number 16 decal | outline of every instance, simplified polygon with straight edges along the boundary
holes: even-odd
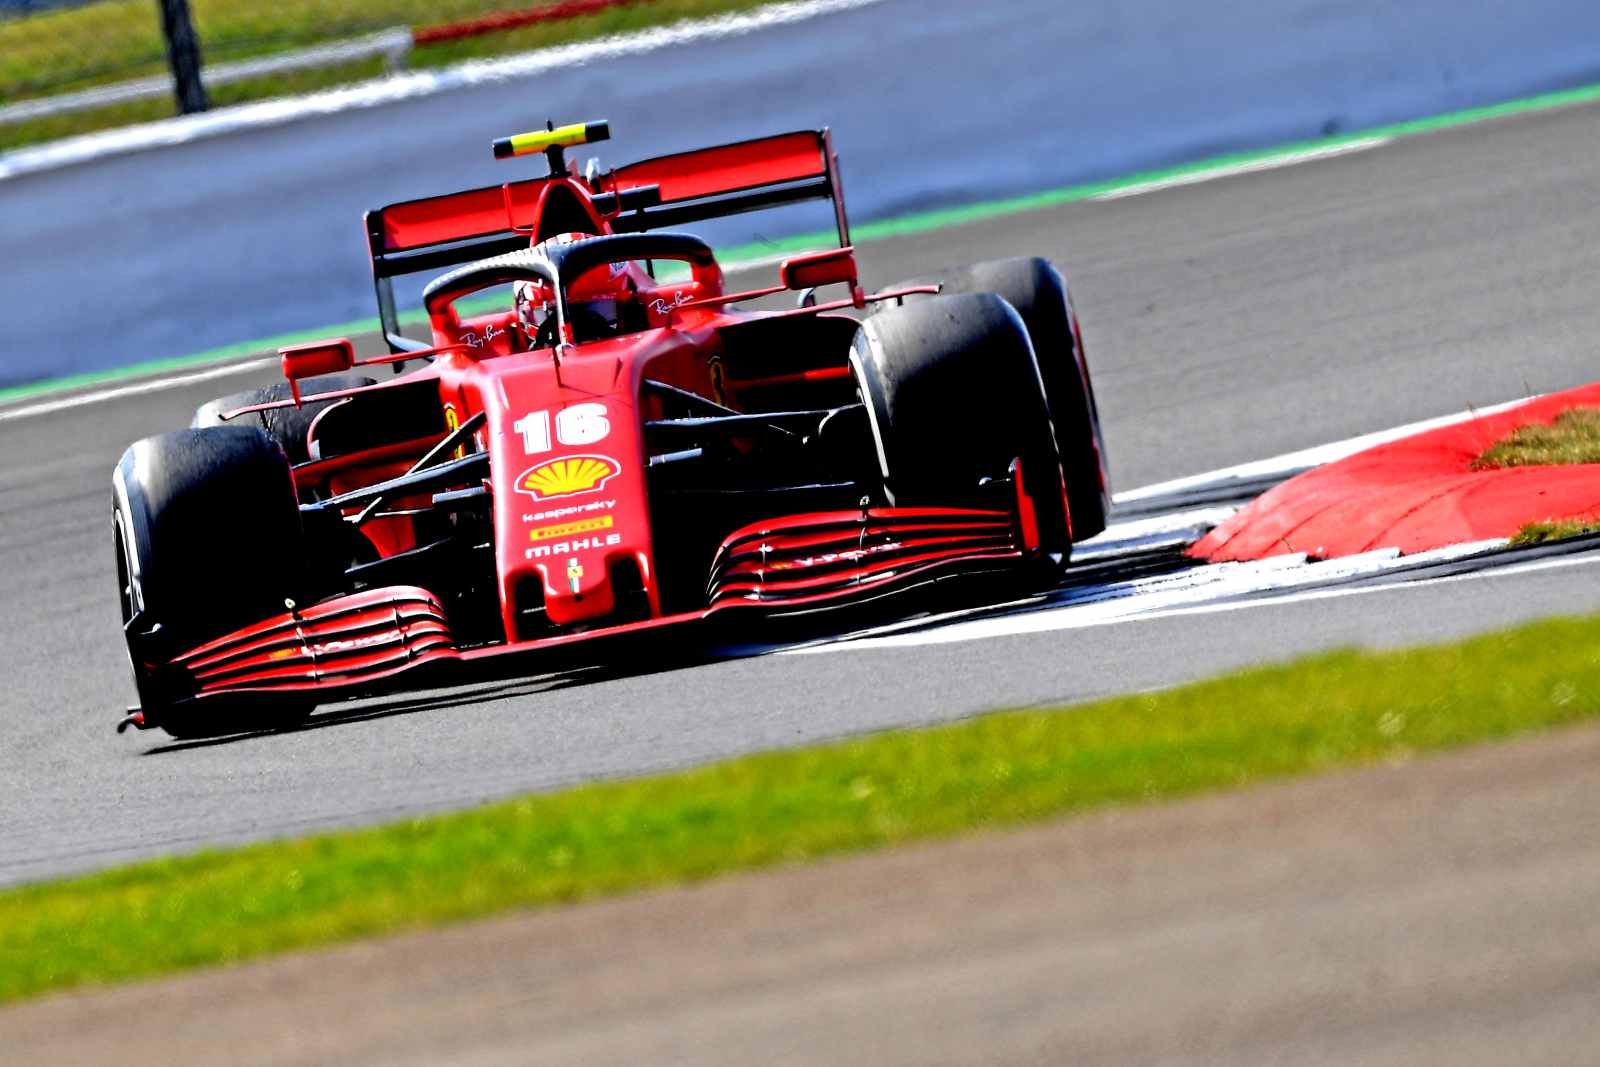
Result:
[[[605,406],[599,403],[580,403],[558,410],[554,418],[555,441],[567,446],[582,446],[596,443],[608,436],[610,428]],[[551,418],[548,409],[527,414],[513,424],[513,428],[522,438],[526,455],[536,455],[551,451],[553,447],[551,435]]]

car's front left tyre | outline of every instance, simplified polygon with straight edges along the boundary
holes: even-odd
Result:
[[[301,595],[305,573],[303,535],[289,464],[279,444],[262,429],[246,426],[221,426],[177,431],[144,439],[127,449],[113,474],[113,532],[123,625],[145,720],[177,736],[199,736],[289,724],[309,713],[312,704],[298,698],[208,698],[196,701],[163,665],[176,656],[230,632],[283,611],[285,599]]]

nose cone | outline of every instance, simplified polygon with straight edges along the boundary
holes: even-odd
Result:
[[[519,638],[519,614],[538,604],[534,590],[542,590],[544,619],[557,628],[599,622],[614,612],[617,600],[610,583],[619,563],[635,563],[630,573],[648,573],[651,541],[641,436],[630,374],[618,374],[616,356],[587,355],[580,350],[563,359],[558,376],[552,360],[499,361],[481,366],[495,380],[484,392],[490,412],[492,464],[494,469],[496,549],[503,617],[509,639]]]

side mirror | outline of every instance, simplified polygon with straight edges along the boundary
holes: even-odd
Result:
[[[279,351],[283,376],[290,384],[292,396],[296,404],[300,403],[299,382],[307,378],[351,370],[355,364],[353,345],[348,339],[337,339],[282,347]]]
[[[840,248],[804,254],[787,259],[780,265],[780,278],[785,289],[799,291],[831,284],[847,284],[854,291],[858,285],[858,274],[852,245]]]

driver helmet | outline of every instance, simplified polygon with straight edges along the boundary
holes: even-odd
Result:
[[[529,347],[536,345],[541,329],[554,313],[553,297],[549,285],[539,280],[527,279],[516,281],[513,286],[513,301],[516,320],[524,333]]]
[[[628,275],[626,262],[601,265],[586,272],[567,286],[567,314],[577,340],[581,342],[631,332],[633,316],[629,314],[637,304],[636,287]]]
[[[642,272],[633,264],[625,261],[598,265],[566,283],[567,315],[575,340],[580,343],[643,329],[646,325],[637,294],[639,283],[635,275]],[[549,243],[566,244],[585,239],[592,235],[569,233],[552,238]]]

